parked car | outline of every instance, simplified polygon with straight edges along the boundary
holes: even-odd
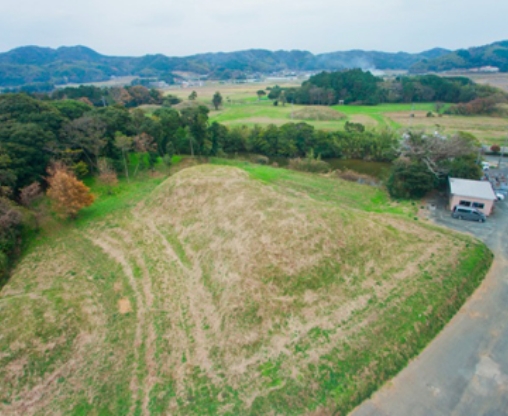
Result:
[[[503,201],[505,199],[505,195],[504,194],[500,192],[496,192],[496,196],[498,201]]]
[[[454,207],[452,214],[451,214],[453,218],[457,218],[463,220],[469,220],[473,221],[486,222],[486,215],[475,208],[458,205]]]

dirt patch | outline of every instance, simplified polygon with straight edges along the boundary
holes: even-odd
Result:
[[[129,299],[125,298],[124,299],[120,299],[118,302],[118,309],[121,314],[125,314],[131,312],[132,312],[132,307],[130,302]]]

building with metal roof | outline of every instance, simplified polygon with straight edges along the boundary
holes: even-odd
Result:
[[[449,205],[451,210],[453,210],[455,206],[459,205],[476,208],[487,216],[491,214],[496,200],[497,198],[490,182],[486,181],[472,180],[456,178],[449,178],[449,186],[450,192]]]

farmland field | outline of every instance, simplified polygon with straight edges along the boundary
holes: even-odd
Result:
[[[274,124],[281,125],[290,122],[298,122],[303,121],[319,129],[328,130],[343,129],[346,121],[361,123],[368,128],[387,127],[395,129],[402,129],[411,128],[424,130],[430,133],[437,131],[444,134],[453,134],[459,131],[466,131],[475,135],[481,142],[489,145],[494,144],[504,144],[508,136],[508,119],[500,117],[474,116],[473,117],[438,115],[435,111],[435,105],[430,103],[404,104],[383,104],[375,106],[334,106],[333,108],[347,117],[341,120],[302,120],[294,115],[307,107],[298,105],[273,106],[271,101],[266,98],[258,100],[256,96],[256,91],[261,88],[265,88],[265,84],[257,84],[225,85],[218,84],[201,87],[190,87],[186,89],[169,90],[170,93],[186,99],[193,89],[197,90],[199,102],[211,106],[211,99],[215,91],[220,91],[224,98],[224,104],[218,111],[212,110],[210,114],[211,121],[217,121],[226,125],[245,125],[249,126]],[[426,117],[429,112],[433,113],[434,117]]]
[[[122,184],[113,196],[94,186],[99,199],[82,213],[78,222],[49,226],[31,246],[0,293],[0,414],[28,414],[114,415],[217,414],[266,414],[345,413],[398,371],[430,341],[477,286],[491,263],[491,254],[485,246],[471,238],[425,224],[415,216],[415,205],[390,201],[385,191],[336,179],[232,161],[214,160],[209,164],[184,169],[167,178],[157,176]]]

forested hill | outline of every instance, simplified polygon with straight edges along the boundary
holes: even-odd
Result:
[[[307,51],[272,51],[256,49],[227,53],[211,53],[182,57],[169,57],[161,54],[138,57],[115,57],[102,55],[91,49],[83,46],[63,47],[55,49],[32,46],[25,46],[0,54],[0,87],[12,87],[30,84],[60,84],[70,82],[78,83],[108,80],[113,76],[121,76],[132,75],[144,77],[155,77],[170,83],[174,80],[173,71],[189,71],[215,79],[241,78],[253,73],[281,71],[316,70],[336,70],[352,68],[407,69],[412,65],[424,59],[432,59],[446,54],[451,51],[437,48],[417,54],[412,54],[403,52],[395,53],[356,50],[315,55]]]
[[[436,72],[452,70],[478,68],[488,66],[497,67],[502,72],[508,72],[508,40],[493,43],[488,45],[466,49],[462,49],[416,63],[409,69],[412,73],[418,73],[434,71]]]

